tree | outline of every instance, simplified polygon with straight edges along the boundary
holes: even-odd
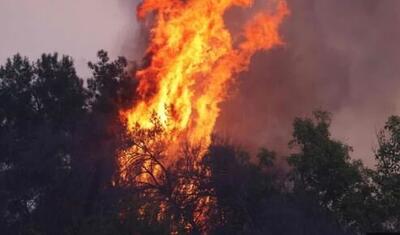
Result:
[[[383,130],[378,133],[378,142],[379,146],[375,153],[376,160],[377,160],[375,176],[375,180],[377,188],[375,192],[379,200],[378,200],[377,204],[380,209],[381,220],[383,228],[388,231],[400,231],[400,116],[391,116],[388,120]]]
[[[275,164],[278,154],[264,147],[253,157],[243,149],[215,138],[209,148],[184,144],[172,155],[168,150],[171,142],[162,123],[153,115],[153,128],[144,129],[139,126],[128,129],[121,117],[120,112],[130,108],[136,101],[135,92],[137,84],[134,76],[137,65],[130,65],[124,57],[111,61],[106,52],[100,50],[97,63],[88,63],[93,75],[87,80],[87,87],[77,75],[71,57],[46,54],[33,63],[17,54],[0,67],[0,230],[5,234],[83,234],[200,234],[344,234],[342,228],[358,232],[369,231],[394,231],[399,228],[400,206],[400,117],[391,117],[378,136],[379,147],[375,153],[377,161],[376,170],[366,169],[361,162],[350,159],[351,147],[330,137],[331,114],[317,110],[312,118],[294,119],[293,139],[290,143],[293,153],[288,159],[291,167],[287,176]]]
[[[88,87],[91,98],[91,107],[95,110],[115,115],[122,109],[130,108],[135,101],[135,94],[137,83],[134,77],[136,66],[135,64],[130,65],[130,74],[128,74],[128,62],[123,56],[114,61],[111,62],[107,52],[102,50],[98,52],[98,58],[100,60],[96,63],[89,62],[88,65],[92,72],[93,77],[88,80]]]
[[[119,224],[117,219],[118,211],[119,189],[112,186],[113,177],[116,172],[116,152],[125,130],[119,118],[119,110],[134,100],[135,80],[127,72],[127,61],[122,57],[115,61],[110,61],[105,51],[99,51],[99,63],[88,64],[94,74],[88,81],[88,88],[84,87],[83,80],[77,76],[72,59],[66,56],[44,55],[33,64],[26,58],[16,55],[0,68],[0,164],[0,226],[5,234],[77,234],[91,229],[89,225],[96,226],[107,219],[111,224]]]
[[[0,210],[1,226],[10,233],[22,232],[26,233],[33,232],[40,223],[40,221],[33,222],[35,215],[46,208],[51,208],[50,204],[56,204],[56,199],[48,196],[58,190],[64,180],[70,173],[70,162],[73,149],[73,139],[77,122],[86,114],[86,94],[82,81],[77,76],[71,58],[65,56],[60,59],[57,54],[49,55],[44,55],[34,63],[30,63],[27,59],[17,55],[7,61],[6,65],[0,68],[0,148],[2,153],[0,158],[1,172],[1,205]]]
[[[290,144],[298,152],[291,155],[288,160],[290,165],[293,167],[292,173],[292,177],[294,184],[294,190],[300,193],[305,193],[310,197],[314,197],[322,207],[331,212],[344,227],[354,229],[358,231],[368,230],[369,227],[374,225],[374,222],[369,219],[367,210],[370,204],[373,200],[371,197],[371,185],[367,182],[370,178],[366,169],[362,165],[360,161],[352,161],[350,158],[351,147],[339,141],[332,139],[329,130],[331,122],[331,114],[321,111],[316,111],[314,114],[314,119],[306,118],[305,119],[295,118],[294,125],[293,139]]]
[[[129,131],[128,140],[120,155],[120,179],[118,183],[124,188],[131,188],[134,192],[136,202],[139,207],[134,210],[130,219],[136,216],[137,224],[146,229],[142,233],[147,233],[155,230],[159,233],[198,234],[206,231],[208,227],[206,216],[213,204],[214,198],[213,190],[210,186],[207,166],[201,164],[201,147],[182,144],[179,150],[172,155],[167,155],[168,146],[171,144],[164,126],[154,114],[152,120],[153,127],[145,130],[138,125]]]
[[[88,65],[93,74],[87,81],[88,105],[89,113],[80,126],[80,134],[77,138],[77,145],[79,149],[74,167],[76,170],[74,174],[77,179],[73,184],[82,185],[82,193],[83,197],[78,200],[82,204],[81,217],[73,226],[72,234],[116,234],[128,233],[125,226],[121,224],[120,215],[122,209],[120,202],[126,200],[128,194],[132,189],[124,189],[115,184],[115,178],[119,175],[118,164],[118,153],[126,138],[126,128],[120,118],[120,111],[130,106],[135,99],[136,82],[134,76],[135,65],[129,70],[126,58],[120,57],[113,61],[105,51],[99,51],[97,63],[90,62]],[[124,204],[129,208],[134,207],[136,202],[131,200],[131,205]],[[83,185],[81,179],[85,179]]]

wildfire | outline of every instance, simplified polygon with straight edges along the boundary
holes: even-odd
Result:
[[[159,212],[156,220],[163,220],[169,210],[177,212],[185,208],[192,208],[191,219],[179,217],[179,213],[170,216],[178,221],[174,226],[182,225],[189,233],[196,228],[206,235],[208,214],[212,212],[216,201],[213,189],[200,180],[210,176],[209,168],[201,166],[200,161],[211,142],[211,134],[220,111],[219,104],[226,99],[229,86],[237,74],[247,69],[253,54],[260,50],[266,50],[282,43],[278,30],[281,23],[289,11],[285,0],[270,0],[276,8],[275,13],[259,12],[245,25],[239,38],[234,39],[224,23],[224,14],[230,7],[251,7],[253,0],[143,0],[137,13],[140,20],[150,16],[153,22],[147,53],[150,59],[148,66],[134,74],[139,81],[137,92],[138,100],[132,109],[121,111],[121,118],[127,123],[129,138],[132,142],[130,146],[122,150],[119,157],[120,177],[124,182],[137,186],[142,189],[141,196],[158,200]],[[148,203],[138,210],[144,217]],[[180,172],[170,171],[168,164],[178,168]],[[172,226],[170,234],[177,234],[177,229]],[[186,150],[184,146],[193,146]]]
[[[212,134],[215,123],[220,111],[219,105],[227,96],[229,82],[240,72],[246,70],[250,62],[251,57],[256,51],[269,49],[282,43],[278,30],[281,23],[289,11],[285,0],[275,0],[276,6],[276,12],[272,14],[261,12],[245,25],[239,42],[234,41],[224,22],[224,13],[233,6],[248,7],[252,6],[252,0],[143,0],[138,9],[137,14],[140,20],[149,16],[154,17],[151,32],[149,45],[147,51],[151,58],[149,66],[137,72],[136,76],[140,82],[137,91],[140,100],[129,110],[121,112],[122,117],[127,120],[129,130],[139,125],[142,128],[151,128],[154,124],[150,121],[153,114],[160,120],[166,132],[165,137],[173,144],[169,147],[171,151],[175,151],[180,143],[185,142],[196,144],[202,143],[206,148],[210,143]]]

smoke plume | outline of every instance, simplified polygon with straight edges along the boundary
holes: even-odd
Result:
[[[315,109],[322,109],[332,112],[334,116],[332,131],[335,137],[346,142],[354,147],[353,157],[362,159],[369,165],[373,164],[373,150],[377,130],[382,127],[388,115],[396,114],[399,108],[397,100],[400,82],[400,50],[397,44],[400,39],[400,2],[395,0],[376,1],[372,0],[335,1],[303,0],[290,0],[289,4],[292,14],[283,26],[281,32],[286,43],[284,47],[256,55],[248,72],[243,73],[232,91],[232,97],[225,102],[217,127],[218,132],[231,138],[236,141],[252,148],[266,146],[285,153],[291,132],[291,124],[295,116],[303,117]],[[232,21],[245,19],[247,14],[233,9],[231,13],[226,19]],[[255,7],[263,7],[262,0],[256,2]],[[234,27],[236,23],[230,23]]]

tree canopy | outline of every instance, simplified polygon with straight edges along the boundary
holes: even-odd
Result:
[[[362,162],[351,158],[352,148],[347,144],[333,138],[329,130],[333,115],[324,111],[315,111],[310,118],[296,118],[293,123],[292,139],[289,144],[291,155],[283,156],[268,148],[261,148],[254,157],[244,149],[216,137],[203,157],[197,146],[183,146],[172,165],[164,162],[168,143],[156,138],[164,131],[154,118],[154,128],[147,130],[137,128],[128,132],[118,112],[135,104],[136,81],[134,75],[138,66],[121,57],[111,61],[106,51],[99,51],[97,62],[87,64],[92,74],[86,81],[77,75],[72,58],[55,54],[44,54],[34,62],[18,54],[9,59],[0,69],[0,231],[4,234],[26,234],[30,235],[65,234],[215,234],[359,234],[369,231],[400,231],[400,116],[391,116],[378,134],[378,146],[375,151],[376,167],[372,169],[365,167]],[[137,151],[126,152],[124,168],[119,165],[121,151],[133,148]],[[276,159],[287,159],[288,167],[280,168],[276,163]],[[155,176],[150,167],[161,169]],[[144,174],[149,180],[139,181]],[[181,190],[189,186],[191,190]]]

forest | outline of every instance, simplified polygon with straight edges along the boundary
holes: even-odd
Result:
[[[329,111],[317,110],[305,118],[294,118],[291,140],[288,144],[291,153],[284,157],[266,146],[253,156],[244,148],[216,135],[203,157],[198,146],[183,145],[172,165],[164,162],[166,143],[160,143],[158,136],[163,132],[163,127],[155,117],[153,128],[145,130],[138,128],[128,132],[118,113],[134,104],[137,82],[132,74],[138,67],[122,57],[112,61],[106,51],[98,51],[98,61],[87,64],[92,74],[87,78],[78,77],[72,57],[44,53],[36,62],[18,54],[10,58],[0,69],[0,233],[6,235],[91,235],[202,234],[294,234],[314,235],[363,234],[367,232],[400,232],[400,116],[390,116],[377,134],[377,148],[370,153],[375,159],[375,166],[367,167],[359,160],[351,159],[352,147],[330,135],[330,126],[334,119]],[[141,151],[126,153],[122,168],[120,153],[132,147]],[[283,167],[275,163],[282,158],[287,164]],[[149,167],[143,167],[143,161],[149,162]],[[152,169],[158,169],[156,176]]]

